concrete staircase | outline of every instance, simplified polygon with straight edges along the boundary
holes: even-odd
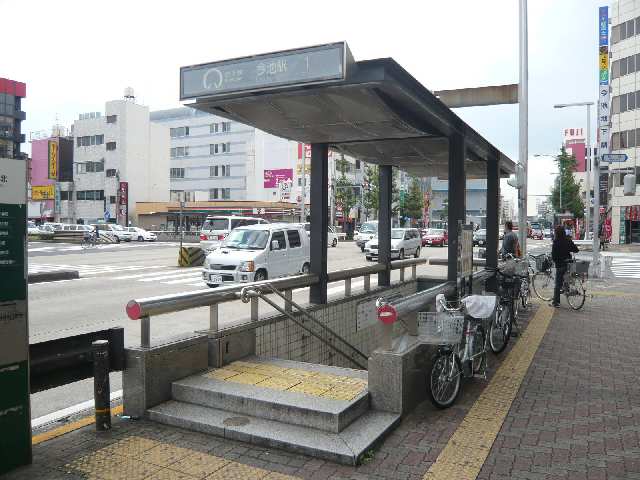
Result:
[[[367,372],[298,362],[251,357],[218,369],[213,369],[172,383],[172,400],[148,410],[148,416],[154,421],[259,445],[279,448],[350,465],[356,464],[362,455],[381,437],[399,422],[401,415],[371,410],[367,382]]]

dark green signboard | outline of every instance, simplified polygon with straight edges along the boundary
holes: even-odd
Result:
[[[18,466],[31,463],[31,436],[29,396],[27,298],[26,237],[26,161],[0,158],[0,475]]]

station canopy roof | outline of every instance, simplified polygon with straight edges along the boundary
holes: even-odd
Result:
[[[190,66],[180,68],[180,100],[196,100],[189,106],[226,118],[250,125],[277,136],[305,143],[327,143],[331,148],[370,163],[395,166],[417,176],[448,177],[449,138],[457,132],[466,138],[467,160],[465,167],[467,178],[486,178],[486,161],[500,160],[500,174],[505,177],[515,171],[515,163],[468,125],[433,94],[391,58],[355,62],[345,42],[331,44]]]

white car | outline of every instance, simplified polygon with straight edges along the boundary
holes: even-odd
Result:
[[[106,232],[112,234],[118,244],[122,241],[130,242],[133,238],[133,234],[120,225],[108,223],[92,224],[92,226],[102,235],[102,232]]]
[[[27,229],[28,235],[39,235],[42,231],[36,226],[35,222],[31,221],[28,221]]]
[[[378,221],[369,221],[371,222],[366,222],[361,225],[360,229],[354,232],[354,238],[356,245],[360,248],[362,252],[365,252],[365,246],[367,242],[377,237],[378,227]]]
[[[332,225],[328,227],[327,242],[328,247],[337,247],[339,238],[336,229]],[[306,232],[310,239],[310,223],[308,222],[303,224]]]
[[[289,276],[300,273],[308,273],[310,268],[310,256],[309,239],[302,225],[280,224],[259,224],[237,228],[231,231],[220,248],[207,255],[202,272],[203,281],[211,288],[227,283],[245,283],[273,278]]]
[[[140,242],[149,241],[156,241],[157,237],[155,233],[151,232],[139,227],[127,227],[127,231],[132,232],[132,238]]]
[[[403,259],[411,255],[418,259],[420,252],[422,242],[420,234],[418,230],[414,228],[395,228],[391,230],[391,258]],[[376,260],[378,256],[378,237],[367,242],[365,245],[366,256],[367,260]]]
[[[218,248],[233,229],[245,226],[259,224],[269,224],[267,220],[261,218],[255,217],[225,216],[208,216],[202,226],[200,236],[200,247],[206,252],[210,252]]]

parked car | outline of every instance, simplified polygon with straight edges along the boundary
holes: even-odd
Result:
[[[547,229],[549,228],[545,229],[544,228],[543,235],[544,233],[544,238],[552,238],[552,233],[551,229]]]
[[[27,230],[28,235],[37,235],[41,234],[41,231],[39,227],[32,221],[28,221]]]
[[[447,245],[448,241],[448,234],[447,230],[431,228],[427,230],[426,234],[422,238],[422,246],[443,246]]]
[[[259,224],[268,224],[267,220],[261,218],[255,217],[227,216],[208,216],[202,226],[200,236],[200,247],[206,252],[210,252],[218,248],[234,228]]]
[[[53,229],[53,231],[62,230],[63,224],[61,223],[46,222],[42,225],[45,227],[49,227]]]
[[[107,233],[109,238],[112,236],[114,240],[118,243],[122,242],[120,241],[130,242],[134,235],[123,227],[117,224],[107,223],[101,223],[99,224],[92,224],[91,226],[95,228],[98,232],[100,236],[105,236],[104,233]]]
[[[359,229],[354,232],[354,240],[356,241],[356,245],[360,248],[362,252],[365,252],[365,244],[372,239],[377,238],[378,228],[378,221],[372,221],[368,222],[364,222]]]
[[[532,228],[531,238],[540,240],[544,239],[544,234],[542,230],[543,229],[536,228]]]
[[[207,255],[202,272],[203,281],[210,287],[216,287],[224,283],[261,281],[266,279],[293,275],[299,273],[309,273],[310,259],[309,238],[303,226],[299,224],[276,223],[278,224],[256,224],[233,229],[218,249]]]
[[[155,233],[151,232],[139,227],[127,227],[127,231],[131,232],[134,240],[135,239],[140,242],[147,241],[156,241],[157,237]]]
[[[419,231],[414,228],[395,228],[391,230],[391,258],[396,258],[403,259],[410,255],[414,255],[417,259],[420,255],[420,250],[422,245]],[[366,256],[367,260],[375,260],[378,256],[378,237],[365,243]]]
[[[338,243],[338,235],[336,229],[332,226],[328,226],[328,232],[327,245],[331,247],[337,247]],[[303,224],[306,232],[310,239],[310,232],[311,228],[309,222]]]
[[[476,246],[484,246],[486,243],[486,229],[477,229],[473,234],[473,245]]]

